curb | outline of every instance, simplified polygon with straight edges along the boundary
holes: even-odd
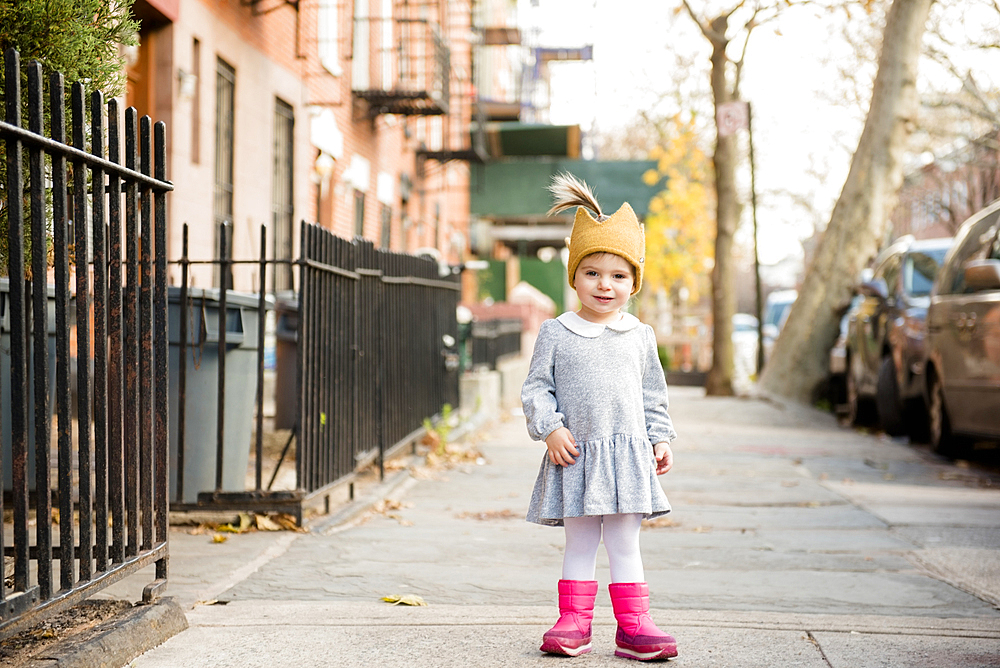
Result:
[[[311,531],[323,533],[349,523],[372,508],[375,504],[384,499],[408,481],[412,479],[409,468],[404,468],[371,488],[367,493],[344,505],[328,515],[321,516],[305,525]]]
[[[414,465],[420,465],[426,459],[419,455],[408,455],[410,461],[407,467],[395,473],[372,487],[363,495],[343,505],[328,515],[321,516],[311,521],[306,525],[309,530],[324,534],[333,533],[348,527],[362,515],[370,510],[379,502],[394,495],[416,481],[411,475],[410,468]],[[452,432],[449,441],[457,441],[481,429],[498,416],[484,412],[479,412],[462,421]]]
[[[121,668],[138,656],[162,643],[174,635],[188,628],[188,622],[179,605],[171,598],[163,598],[151,604],[136,605],[117,616],[104,621],[88,631],[53,644],[35,656],[28,665],[33,668]]]

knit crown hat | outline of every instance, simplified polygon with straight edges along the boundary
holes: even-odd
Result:
[[[554,195],[554,205],[548,212],[549,216],[577,206],[571,236],[566,240],[569,249],[568,272],[568,283],[575,290],[575,271],[583,258],[593,253],[606,252],[620,256],[632,265],[635,277],[632,294],[639,291],[642,281],[645,245],[644,230],[630,205],[626,202],[614,213],[609,216],[603,214],[594,194],[586,184],[569,173],[555,175],[549,189]],[[597,217],[592,217],[587,209],[593,210]]]

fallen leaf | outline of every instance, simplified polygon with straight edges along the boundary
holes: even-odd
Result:
[[[516,513],[508,508],[503,510],[485,511],[476,513],[470,512],[464,512],[455,516],[460,519],[474,519],[482,521],[498,519],[510,519],[523,517],[521,513]]]
[[[220,533],[215,533],[212,540],[213,543],[222,543],[226,542],[229,537],[224,534]]]
[[[297,524],[295,519],[292,515],[285,513],[278,513],[270,516],[270,518],[284,529],[301,533],[308,533],[307,529]]]
[[[380,600],[396,605],[419,606],[426,606],[428,605],[419,595],[386,595]]]
[[[280,531],[284,528],[266,515],[258,515],[256,518],[256,523],[257,529],[264,531]]]
[[[650,528],[668,528],[681,526],[681,523],[669,517],[663,516],[653,519],[644,521],[643,525]]]

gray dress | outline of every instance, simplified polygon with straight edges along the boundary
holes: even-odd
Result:
[[[652,328],[627,313],[621,320],[608,326],[587,322],[575,313],[569,312],[542,323],[521,397],[530,437],[541,442],[560,426],[569,428],[580,454],[568,468],[553,464],[545,452],[534,488],[526,520],[544,525],[561,526],[564,518],[622,513],[640,513],[650,518],[670,513],[670,506],[657,478],[652,444],[677,438],[668,411],[667,389]]]

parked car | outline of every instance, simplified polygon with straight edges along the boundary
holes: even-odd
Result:
[[[971,438],[1000,439],[1000,200],[970,218],[963,224],[935,282],[927,317],[928,333],[928,352],[925,371],[931,445],[941,452],[955,451]]]
[[[883,430],[892,435],[910,434],[921,437],[926,418],[923,375],[925,352],[926,315],[934,280],[953,239],[914,240],[912,235],[900,238],[876,257],[871,278],[860,283],[856,289],[861,298],[849,314],[846,344],[846,417],[853,424],[864,423],[875,417]]]
[[[762,327],[764,354],[765,360],[769,359],[773,347],[786,321],[792,305],[797,298],[797,291],[793,289],[777,290],[770,293],[765,300],[764,313],[764,319]]]
[[[846,382],[847,338],[850,318],[853,314],[855,308],[862,298],[861,294],[855,294],[849,304],[844,310],[839,323],[839,334],[829,353],[829,381],[828,385],[829,399],[835,412],[839,415],[845,414],[847,410],[847,401]]]
[[[738,392],[750,389],[757,375],[758,318],[752,315],[744,313],[737,313],[732,316],[732,336],[734,368],[733,373],[733,383]]]

